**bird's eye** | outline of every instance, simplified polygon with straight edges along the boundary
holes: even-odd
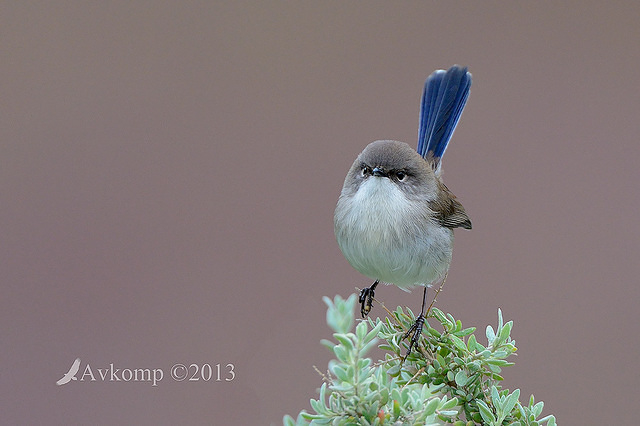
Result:
[[[362,165],[361,168],[361,176],[364,177],[370,174],[371,172],[370,168],[368,166],[364,165]]]
[[[397,171],[395,174],[398,180],[400,181],[404,181],[407,175],[404,171]]]

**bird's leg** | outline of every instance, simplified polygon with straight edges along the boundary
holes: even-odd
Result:
[[[379,280],[377,280],[369,287],[365,288],[361,290],[359,297],[359,301],[361,304],[361,314],[364,319],[368,314],[372,308],[372,306],[374,295],[374,291],[378,284],[379,284]]]
[[[416,345],[422,332],[423,327],[425,319],[425,311],[427,290],[427,286],[424,287],[422,306],[420,313],[413,324],[407,332],[403,335],[402,340],[410,336],[411,336],[410,345],[407,353],[404,358],[405,360]]]

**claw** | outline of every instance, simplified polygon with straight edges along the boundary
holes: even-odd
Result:
[[[402,337],[403,340],[411,335],[410,345],[407,353],[403,359],[403,363],[411,352],[414,347],[416,347],[424,325],[425,319],[425,311],[427,291],[427,286],[424,287],[422,306],[421,311],[415,321],[406,333]]]
[[[361,314],[364,319],[371,310],[374,296],[374,291],[380,280],[376,280],[370,287],[365,288],[361,290],[359,297],[359,301],[361,305]]]
[[[410,345],[408,351],[404,357],[403,362],[408,357],[414,347],[416,347],[423,328],[425,319],[423,314],[420,314],[407,332],[402,337],[403,340],[410,336],[411,336]]]

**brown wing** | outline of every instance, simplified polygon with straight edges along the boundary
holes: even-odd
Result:
[[[435,218],[439,221],[442,226],[453,229],[457,227],[461,227],[465,229],[472,229],[472,223],[467,215],[465,209],[452,192],[438,179],[438,184],[440,192],[438,199],[429,203],[431,210],[435,212]]]

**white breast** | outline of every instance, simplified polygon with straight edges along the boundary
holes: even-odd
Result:
[[[355,269],[372,279],[395,284],[402,288],[410,288],[417,285],[428,285],[444,277],[449,267],[452,249],[453,233],[450,229],[442,227],[432,219],[432,213],[427,204],[408,200],[403,192],[395,183],[384,177],[372,177],[362,182],[356,193],[351,196],[343,194],[339,199],[335,217],[335,228],[337,241],[345,257]]]

